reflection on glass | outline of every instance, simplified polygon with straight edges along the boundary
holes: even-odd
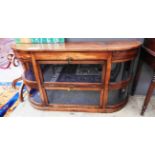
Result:
[[[25,78],[30,81],[35,81],[34,71],[31,63],[26,63],[25,66],[26,69],[24,73]]]
[[[50,104],[54,103],[57,104],[65,104],[82,105],[99,105],[100,96],[100,92],[98,91],[76,91],[70,90],[72,91],[62,90],[46,90],[48,98]]]
[[[101,76],[102,74],[102,66],[100,65],[74,65],[68,64],[70,65],[41,65],[42,70],[45,83],[46,82],[83,82],[100,83],[102,78]]]
[[[126,80],[131,76],[134,62],[132,61],[128,61],[126,62],[118,63],[114,63],[112,64],[112,68],[110,82],[118,82],[124,80]]]
[[[122,88],[124,89],[114,90],[109,91],[108,100],[108,105],[115,105],[119,103],[125,99],[126,99],[126,98],[128,95],[128,88]]]

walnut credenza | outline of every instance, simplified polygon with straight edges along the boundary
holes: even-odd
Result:
[[[137,41],[124,41],[118,42],[89,42],[77,43],[51,44],[17,44],[12,47],[16,56],[19,60],[23,67],[23,71],[22,78],[29,92],[29,99],[33,107],[43,110],[72,111],[95,112],[112,112],[116,111],[120,109],[127,103],[129,94],[129,85],[132,79],[132,71],[135,59],[138,53],[141,42]]]

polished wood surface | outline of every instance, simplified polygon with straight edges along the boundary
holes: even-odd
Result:
[[[141,42],[139,41],[114,41],[110,42],[84,42],[78,43],[80,42],[75,43],[71,43],[57,44],[17,44],[12,46],[13,50],[16,50],[26,52],[31,51],[35,52],[50,51],[50,52],[55,51],[65,51],[69,52],[82,51],[82,52],[89,51],[109,51],[118,50],[116,51],[123,50],[128,50],[132,49],[137,48],[141,45]]]
[[[112,42],[93,42],[75,43],[53,44],[55,45],[47,44],[17,44],[12,47],[17,58],[22,64],[24,71],[22,76],[24,83],[30,90],[35,89],[39,90],[41,100],[41,104],[33,100],[29,94],[30,101],[34,107],[39,109],[46,110],[74,111],[97,112],[113,112],[118,110],[122,108],[126,104],[128,100],[128,96],[114,105],[108,105],[108,101],[109,91],[113,90],[117,90],[127,88],[133,77],[129,77],[129,79],[120,81],[114,83],[110,83],[110,79],[112,70],[112,64],[115,63],[130,62],[134,60],[138,54],[140,45],[141,47],[141,42],[137,41],[116,41]],[[43,71],[41,71],[40,66],[42,64],[66,64],[70,65],[75,64],[98,64],[102,65],[102,78],[101,83],[97,83],[65,82],[45,82],[43,78]],[[88,91],[86,90],[95,91],[100,91],[100,101],[97,106],[87,105],[75,105],[57,104],[53,103],[52,105],[49,103],[46,91],[49,90],[69,90],[67,91],[76,90]],[[25,72],[30,70],[32,67],[34,71],[35,81],[32,81],[26,78],[24,74]]]

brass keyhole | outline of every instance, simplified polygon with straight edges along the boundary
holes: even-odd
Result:
[[[70,63],[71,65],[71,63],[73,59],[70,57],[67,59],[69,65]]]
[[[69,91],[73,90],[74,86],[72,84],[70,87],[69,86],[67,90]]]

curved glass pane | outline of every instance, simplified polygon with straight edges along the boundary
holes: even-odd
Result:
[[[40,94],[38,90],[37,89],[33,89],[32,91],[31,89],[30,95],[31,93],[30,97],[32,100],[39,104],[43,103],[41,101],[41,99]]]
[[[30,63],[25,63],[25,67],[26,69],[24,73],[25,78],[30,81],[35,81],[34,71],[31,63],[29,62]]]
[[[82,105],[90,105],[99,106],[100,100],[100,91],[78,91],[70,90],[72,91],[62,90],[46,90],[47,95],[49,103],[50,104],[63,104]],[[36,89],[32,89],[30,93],[31,94],[30,96],[31,100],[35,101],[38,104],[42,104],[41,99],[39,91]]]
[[[62,90],[46,90],[48,98],[50,104],[54,103],[55,104],[64,104],[68,105],[66,104],[81,105],[94,105],[98,106],[100,101],[100,91],[78,91],[70,90],[72,91]]]
[[[102,78],[102,66],[100,65],[90,64],[92,65],[82,65],[84,64],[78,65],[74,64],[71,64],[67,65],[41,65],[44,81],[45,82],[78,82],[95,83],[100,83]],[[45,66],[47,67],[42,67]]]
[[[129,61],[125,62],[115,63],[112,64],[112,68],[110,82],[119,82],[125,80],[127,80],[132,74],[133,67],[134,63],[134,61]]]
[[[125,99],[126,99],[126,98],[128,95],[128,88],[122,88],[124,89],[113,90],[109,91],[108,100],[108,105],[117,105],[118,104]]]

